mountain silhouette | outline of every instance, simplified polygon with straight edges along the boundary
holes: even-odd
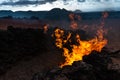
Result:
[[[11,16],[14,18],[30,18],[34,16],[34,17],[38,17],[40,19],[45,19],[50,20],[48,19],[53,20],[57,20],[61,19],[59,20],[67,18],[69,13],[71,13],[71,12],[64,9],[56,8],[55,8],[49,11],[16,11],[14,12],[10,10],[1,10],[0,12],[0,16],[1,18]]]
[[[33,19],[48,20],[68,20],[69,19],[68,15],[71,13],[74,13],[78,15],[82,16],[82,19],[99,19],[101,17],[101,13],[103,12],[83,12],[79,10],[74,11],[74,12],[66,10],[67,9],[53,8],[52,10],[48,11],[16,11],[14,12],[10,10],[1,10],[0,13],[0,18],[22,18]],[[113,11],[109,12],[109,17],[107,18],[120,18],[120,11]]]
[[[55,8],[47,12],[45,19],[46,17],[46,19],[55,20],[63,20],[68,19],[68,15],[73,12],[69,11],[66,11],[68,10],[57,8]]]

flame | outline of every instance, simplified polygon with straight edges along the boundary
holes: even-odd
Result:
[[[108,17],[108,15],[109,17],[108,12],[103,12],[102,14],[102,18],[104,18],[104,19]]]
[[[97,36],[94,38],[90,40],[86,41],[84,41],[80,40],[80,37],[77,33],[76,37],[77,41],[79,44],[80,45],[72,45],[72,52],[68,51],[70,50],[66,48],[63,48],[64,51],[65,63],[61,64],[60,68],[61,67],[62,67],[66,65],[72,65],[73,62],[76,61],[82,60],[82,58],[84,55],[88,55],[93,51],[95,50],[96,51],[100,52],[103,47],[107,44],[107,40],[103,38],[103,30],[101,29],[97,31]]]
[[[104,12],[103,11],[102,16],[101,20],[102,18],[101,22],[101,26],[104,27],[105,25],[105,21],[109,15],[108,16],[108,12]]]
[[[63,44],[63,37],[62,37],[64,34],[64,30],[58,29],[57,28],[54,32],[55,35],[54,35],[56,39],[56,43],[55,44],[58,48],[62,48]]]
[[[59,48],[63,49],[64,52],[63,55],[65,58],[65,62],[59,66],[62,68],[64,66],[68,65],[72,65],[73,62],[76,61],[82,60],[83,56],[88,55],[93,51],[96,51],[101,52],[102,48],[107,44],[107,39],[105,39],[103,35],[106,32],[103,29],[105,20],[108,16],[108,14],[109,13],[105,12],[101,15],[103,15],[102,18],[101,24],[98,30],[97,31],[96,36],[93,38],[89,40],[84,41],[82,40],[81,39],[79,34],[76,34],[75,41],[76,39],[77,44],[71,44],[71,34],[73,34],[69,32],[67,36],[65,35],[65,31],[63,29],[59,29],[59,28],[54,31],[55,43],[56,41],[55,45]],[[71,20],[71,25],[72,29],[76,29],[74,30],[78,29],[78,25],[76,21],[73,19],[75,19],[75,15],[74,14],[70,14],[69,16],[72,21]],[[69,43],[69,45],[71,49],[71,50],[63,45],[67,43]],[[87,26],[86,24],[85,29]]]
[[[74,21],[72,21],[70,27],[74,30],[78,29],[78,24]]]
[[[76,15],[75,18],[80,21],[82,19],[80,15]]]
[[[71,26],[72,30],[77,30],[78,29],[78,25],[76,20],[80,20],[79,21],[81,20],[81,16],[73,14],[72,12],[70,15],[69,13],[69,17],[71,21],[70,28]]]
[[[68,42],[69,38],[71,37],[71,33],[70,32],[65,40],[64,37],[64,30],[57,28],[54,32],[54,37],[57,39],[55,40],[56,44],[55,42],[56,47],[61,48],[63,48],[63,45]]]
[[[74,20],[75,16],[76,15],[72,13],[70,14],[69,15],[70,20]]]
[[[64,31],[65,30],[60,29],[56,29],[54,33],[54,34],[56,38],[56,45],[58,48],[62,48],[64,51],[63,55],[65,58],[65,62],[59,66],[62,67],[66,65],[72,65],[73,62],[76,61],[82,60],[82,58],[84,55],[88,55],[93,51],[95,50],[96,51],[100,52],[103,47],[107,44],[107,40],[105,38],[104,40],[103,34],[104,32],[102,28],[98,30],[95,38],[92,39],[87,41],[83,41],[80,39],[80,35],[77,34],[76,37],[76,41],[79,45],[74,44],[69,46],[72,46],[72,51],[71,51],[67,48],[63,46],[63,45],[69,41],[70,41],[71,33],[68,34],[66,39],[63,38],[65,38]]]
[[[46,24],[43,26],[44,32],[46,34],[48,30],[48,26],[50,25]]]

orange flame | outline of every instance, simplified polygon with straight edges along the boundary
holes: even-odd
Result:
[[[56,39],[56,44],[55,44],[58,48],[62,48],[63,46],[63,37],[62,37],[64,34],[64,30],[60,29],[57,29],[54,31],[55,35],[54,35]]]
[[[74,30],[78,29],[78,24],[74,21],[72,21],[70,27]]]
[[[43,26],[44,32],[46,34],[48,30],[48,26],[50,25],[46,24]]]
[[[57,39],[55,40],[56,44],[55,42],[56,47],[61,48],[63,48],[63,44],[67,43],[70,37],[71,37],[71,33],[70,32],[65,40],[64,37],[64,30],[57,28],[54,32],[54,37]]]
[[[97,32],[97,36],[96,37],[92,39],[87,41],[83,41],[81,40],[79,35],[77,33],[76,37],[76,41],[80,44],[78,45],[73,44],[75,45],[71,45],[72,47],[72,52],[70,52],[70,50],[65,47],[62,46],[67,42],[70,41],[71,33],[69,33],[69,36],[68,34],[67,39],[64,39],[64,31],[60,29],[56,29],[55,32],[56,42],[56,46],[63,49],[64,50],[64,54],[63,54],[65,58],[65,62],[59,66],[62,67],[66,65],[72,65],[73,62],[76,61],[82,60],[82,58],[84,55],[88,55],[93,51],[95,50],[96,51],[100,52],[103,47],[107,44],[107,40],[105,39],[104,39],[103,35],[104,31],[101,29],[100,28]]]
[[[80,21],[82,19],[80,15],[76,15],[75,18]]]
[[[73,49],[69,50],[68,48],[64,47],[64,44],[68,43],[66,42],[70,43],[72,41],[71,38],[71,33],[70,33],[66,36],[65,37],[64,30],[60,29],[56,29],[54,32],[54,36],[56,39],[55,38],[56,42],[56,46],[59,48],[63,49],[64,52],[63,55],[65,58],[65,62],[59,66],[61,67],[61,68],[66,65],[72,65],[73,62],[76,61],[82,60],[83,56],[88,55],[93,51],[98,51],[99,53],[106,44],[107,44],[107,40],[103,37],[104,29],[103,31],[105,17],[106,18],[108,17],[108,13],[106,12],[105,12],[101,15],[103,15],[102,18],[102,20],[101,25],[97,31],[97,32],[96,36],[92,39],[86,41],[82,41],[80,37],[81,36],[77,34],[76,37],[76,42],[79,44],[69,44],[71,48]],[[70,14],[69,16],[72,21],[71,25],[72,29],[76,29],[74,30],[78,29],[78,25],[76,21],[73,19],[75,19],[75,15],[74,14]],[[86,24],[85,29],[87,26]]]
[[[70,27],[72,28],[72,30],[75,30],[78,29],[78,25],[76,20],[81,20],[81,16],[73,14],[73,13],[69,14],[69,17],[71,21]],[[76,20],[75,19],[76,19]]]
[[[74,20],[75,15],[72,13],[70,15],[69,13],[69,18],[72,20]]]
[[[108,12],[103,12],[102,14],[102,18],[107,18],[108,16]]]
[[[105,19],[109,16],[108,13],[109,12],[104,12],[103,11],[102,16],[101,26],[104,27],[105,23]]]

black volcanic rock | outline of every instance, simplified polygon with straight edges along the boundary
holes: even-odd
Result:
[[[32,80],[119,80],[120,78],[120,72],[118,70],[108,69],[108,65],[111,64],[112,64],[111,59],[108,54],[110,53],[108,52],[103,50],[101,53],[94,51],[89,55],[88,56],[84,56],[83,61],[75,61],[71,66],[67,65],[69,66],[65,66],[62,68],[54,68],[48,71],[36,73],[35,76],[34,74]]]
[[[112,61],[110,57],[108,56],[109,52],[104,53],[104,51],[100,53],[101,52],[93,51],[89,56],[85,56],[83,57],[83,61],[89,64],[93,65],[94,68],[101,70],[107,69],[108,64],[111,63],[112,63]]]
[[[47,72],[46,74],[42,73],[38,73],[34,75],[32,80],[95,80],[92,70],[92,66],[83,62],[79,61],[78,62],[74,62],[72,66],[65,66],[62,68],[55,68]]]
[[[44,30],[42,29],[29,29],[31,28],[26,29],[18,28],[14,28],[13,26],[9,26],[8,25],[7,30],[0,30],[0,47],[1,45],[0,50],[0,75],[3,74],[15,64],[20,61],[23,60],[28,60],[26,59],[30,60],[29,59],[46,52],[52,50],[53,46],[52,41],[51,34],[47,35],[49,34],[44,34]]]

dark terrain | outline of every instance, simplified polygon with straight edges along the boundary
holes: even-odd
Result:
[[[36,15],[32,16],[35,13],[29,12],[23,13],[22,12],[18,12],[14,13],[15,17],[16,15],[18,16],[16,19],[13,15],[11,11],[10,13],[12,14],[5,17],[6,15],[1,17],[0,22],[0,65],[0,80],[30,80],[32,79],[34,74],[38,72],[45,71],[47,71],[53,68],[58,67],[58,64],[64,60],[62,56],[62,50],[57,49],[54,44],[54,40],[51,36],[56,26],[57,27],[63,28],[67,30],[71,30],[70,25],[70,21],[68,17],[69,12],[63,9],[64,10],[57,9],[53,9],[52,11],[46,12],[40,13],[42,14],[36,12]],[[120,18],[120,12],[108,12],[109,16],[105,21],[105,27],[107,34],[104,34],[108,41],[108,44],[105,46],[108,50],[108,52],[113,53],[118,50],[120,50],[120,22],[119,24]],[[101,20],[101,12],[98,12],[94,13],[79,13],[83,20],[79,21],[75,21],[78,23],[78,27],[80,30],[73,32],[76,33],[80,33],[82,37],[87,37],[91,36],[96,28],[97,27],[99,27]],[[110,56],[111,59],[114,64],[118,64],[119,67],[120,65],[120,54],[119,52],[116,54],[112,54],[112,56]],[[49,24],[49,28],[46,34],[44,32],[43,28],[45,24]],[[30,13],[32,14],[28,17],[25,16],[29,16],[28,15],[26,14]],[[21,15],[22,13],[22,17],[22,18],[18,18]],[[3,14],[7,12],[2,13]],[[79,15],[78,12],[77,15]]]

